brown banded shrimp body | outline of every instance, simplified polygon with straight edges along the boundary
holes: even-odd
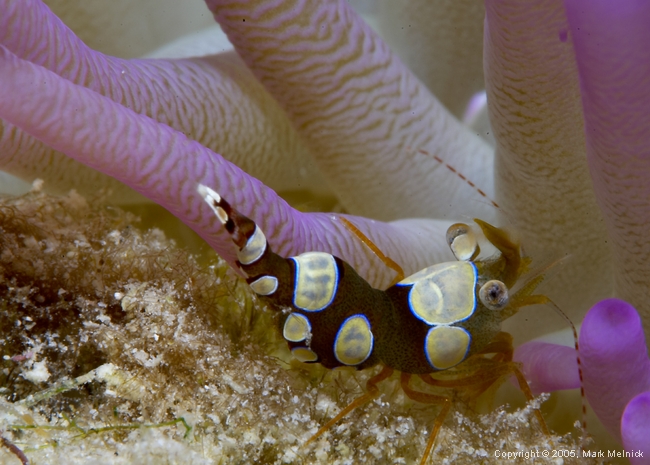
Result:
[[[458,261],[435,264],[405,278],[399,266],[375,249],[385,264],[397,271],[397,282],[385,290],[374,289],[345,261],[328,253],[315,251],[288,258],[281,257],[273,252],[259,226],[241,214],[216,192],[205,186],[199,186],[199,192],[229,233],[237,249],[238,263],[253,291],[280,311],[280,331],[295,358],[304,363],[319,363],[329,369],[344,367],[363,369],[381,365],[381,371],[367,381],[365,394],[355,400],[321,428],[308,442],[315,440],[351,411],[379,395],[377,384],[399,371],[401,388],[408,397],[418,402],[441,405],[421,463],[426,462],[452,402],[451,396],[418,391],[409,385],[414,376],[429,385],[463,392],[471,399],[475,399],[507,375],[514,375],[527,398],[532,401],[533,396],[517,364],[512,361],[512,337],[500,330],[501,323],[525,306],[546,303],[548,299],[533,293],[544,277],[537,276],[521,285],[515,293],[510,292],[528,268],[530,260],[523,255],[521,248],[505,231],[480,220],[474,220],[485,237],[499,252],[487,258],[478,258],[480,250],[476,237],[468,225],[458,223],[448,228],[447,241]],[[371,248],[374,244],[344,217],[339,217],[352,233]],[[535,411],[540,427],[547,435],[548,430],[540,411]]]

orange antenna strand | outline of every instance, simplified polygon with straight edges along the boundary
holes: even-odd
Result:
[[[389,287],[390,287],[404,279],[404,272],[401,266],[389,257],[384,254],[373,242],[352,223],[344,217],[340,216],[339,218],[345,226],[389,268],[394,270],[397,274],[390,284]]]

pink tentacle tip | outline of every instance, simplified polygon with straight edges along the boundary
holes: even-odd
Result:
[[[580,337],[580,350],[584,374],[584,384],[586,396],[596,414],[611,434],[621,440],[621,419],[629,401],[641,393],[650,390],[650,361],[640,317],[636,310],[628,303],[618,299],[607,299],[596,304],[587,314],[584,320]],[[650,439],[645,440],[650,444]]]
[[[650,361],[640,317],[635,308],[626,302],[618,299],[606,299],[593,306],[587,314],[582,325],[579,343],[585,395],[594,411],[608,431],[622,442],[628,452],[641,451],[643,457],[630,457],[632,464],[649,464],[650,452],[645,452],[650,446]],[[577,388],[580,384],[574,348],[537,341],[532,341],[517,348],[513,359],[523,364],[523,371],[534,393]]]
[[[538,341],[532,341],[517,348],[514,354],[514,360],[523,364],[523,370],[532,390],[535,395],[545,392],[552,392],[557,390],[576,389],[580,387],[580,382],[577,365],[576,351],[573,347],[564,346]]]
[[[633,398],[627,405],[624,411],[621,421],[621,435],[626,453],[629,454],[630,463],[633,465],[650,465],[650,391],[646,391]]]

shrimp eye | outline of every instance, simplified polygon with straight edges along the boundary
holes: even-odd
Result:
[[[490,280],[481,287],[479,291],[479,297],[482,303],[490,310],[500,310],[507,306],[509,299],[507,288],[503,282],[496,280]]]

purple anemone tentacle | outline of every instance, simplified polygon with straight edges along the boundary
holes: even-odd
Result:
[[[257,77],[288,113],[298,131],[303,135],[323,172],[348,211],[385,220],[408,217],[445,217],[474,214],[487,219],[495,215],[494,209],[477,195],[476,191],[448,171],[434,156],[446,160],[491,195],[493,182],[492,149],[451,115],[408,70],[377,35],[354,12],[345,0],[318,2],[302,0],[271,0],[259,1],[207,0],[207,4],[242,58]],[[428,155],[420,153],[419,149],[427,150]]]
[[[621,434],[625,450],[631,454],[630,461],[631,465],[650,465],[650,391],[646,391],[636,396],[627,404],[621,420]]]
[[[650,3],[642,0],[564,0],[579,71],[587,148],[587,156],[597,200],[605,219],[613,260],[613,273],[616,295],[628,301],[640,312],[646,333],[650,334],[650,300],[648,296],[648,283],[650,279],[650,242],[647,238],[650,221],[650,133],[650,113],[648,105],[650,101],[650,30]]]
[[[583,372],[585,393],[593,410],[609,432],[620,441],[621,437],[620,433],[621,417],[628,401],[640,393],[650,389],[650,361],[640,318],[634,307],[626,302],[616,299],[607,299],[596,304],[587,314],[582,324],[580,336],[580,350]]]
[[[132,111],[86,88],[74,84],[41,67],[20,59],[4,48],[0,49],[0,117],[53,147],[93,168],[118,179],[167,209],[196,231],[222,256],[233,263],[234,253],[231,242],[197,191],[198,183],[212,187],[226,197],[232,204],[261,225],[275,250],[284,255],[300,253],[309,250],[329,251],[348,261],[376,287],[389,282],[393,273],[369,258],[367,248],[344,227],[335,214],[303,214],[291,208],[272,190],[207,148],[165,125]],[[352,221],[386,253],[397,261],[410,264],[405,271],[411,272],[439,259],[440,243],[444,243],[444,230],[434,221],[411,221],[407,227],[353,217]],[[430,238],[441,237],[437,247]]]
[[[650,433],[650,393],[638,395],[650,389],[650,360],[639,315],[631,305],[619,299],[608,299],[600,302],[590,309],[582,324],[579,341],[585,394],[593,410],[610,433],[620,441],[622,436],[626,449],[638,448],[640,437],[645,445],[649,444]],[[534,392],[549,392],[560,389],[571,389],[579,387],[579,379],[574,348],[536,341],[532,341],[517,348],[513,359],[524,364],[524,372]],[[629,401],[639,395],[639,401]],[[630,445],[626,441],[626,434]]]
[[[74,83],[88,88],[117,102],[134,111],[151,117],[174,128],[211,149],[226,154],[231,161],[277,190],[298,190],[307,186],[314,192],[322,193],[328,190],[308,151],[282,110],[234,53],[178,60],[128,60],[107,56],[89,48],[39,0],[10,1],[0,0],[0,42],[20,58],[42,66]],[[0,165],[6,170],[30,180],[37,176],[45,179],[47,187],[62,185],[60,190],[76,188],[85,193],[101,183],[97,175],[72,164],[67,158],[4,122],[0,128]],[[127,194],[121,194],[111,200],[124,200]]]
[[[523,364],[523,371],[530,385],[531,389],[535,395],[545,392],[552,392],[557,390],[574,389],[581,387],[577,365],[576,348],[537,341],[532,341],[518,347],[515,351],[513,359]]]

